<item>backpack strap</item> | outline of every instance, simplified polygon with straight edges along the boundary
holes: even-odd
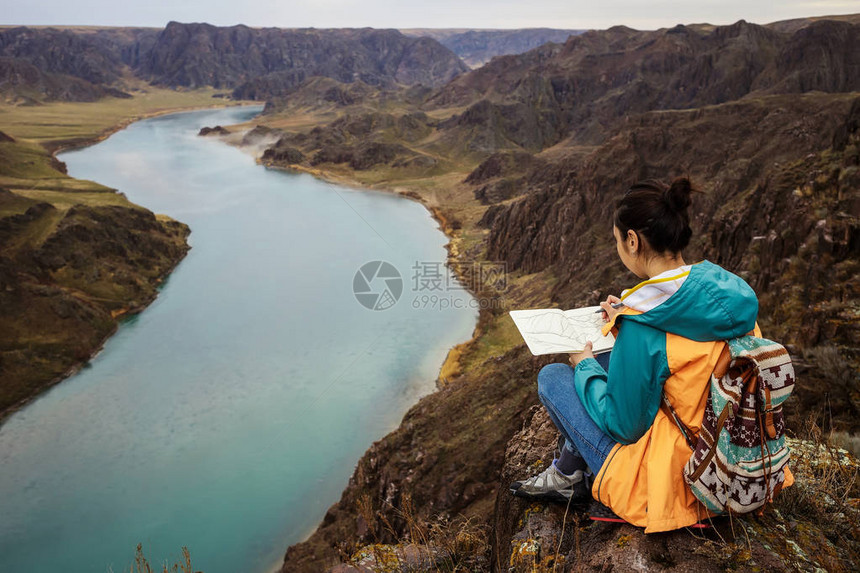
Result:
[[[763,386],[765,403],[764,406],[764,411],[765,417],[764,424],[768,435],[771,439],[775,439],[777,436],[773,413],[773,407],[771,398],[771,394],[769,386],[765,385]]]
[[[668,416],[673,419],[684,437],[691,450],[695,450],[696,442],[693,438],[693,433],[681,420],[672,406],[664,391],[662,391],[662,398],[661,407]],[[718,379],[722,378],[728,370],[731,360],[731,353],[728,343],[725,343],[718,358],[713,371],[713,376]],[[748,335],[754,335],[754,330],[746,334]],[[767,430],[770,432],[770,425]]]
[[[666,414],[673,419],[684,437],[687,444],[691,450],[695,450],[696,445],[696,441],[693,439],[691,430],[682,422],[669,401],[664,390],[662,393],[662,401],[661,406]]]
[[[718,379],[722,378],[728,370],[731,360],[731,352],[728,344],[726,342],[719,356],[713,371],[713,376]]]
[[[729,344],[726,342],[718,358],[713,371],[713,375],[716,379],[720,379],[725,375],[729,368],[732,359]],[[745,336],[755,336],[755,330],[750,330]]]

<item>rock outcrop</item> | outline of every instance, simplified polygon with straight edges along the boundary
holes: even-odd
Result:
[[[289,548],[283,571],[320,571],[338,562],[338,546],[342,543],[341,552],[350,553],[368,542],[394,543],[409,530],[410,523],[428,523],[461,515],[482,523],[490,523],[504,459],[505,446],[513,435],[521,429],[523,416],[537,399],[532,377],[536,364],[543,362],[532,357],[523,346],[509,353],[489,360],[478,373],[478,369],[424,398],[406,414],[400,428],[373,445],[363,457],[339,503],[330,508],[318,530],[309,541]],[[405,501],[410,509],[410,515],[403,513]]]
[[[131,28],[80,30],[18,27],[0,30],[0,95],[16,103],[37,103],[43,101],[94,101],[106,96],[127,97],[128,77],[135,76],[160,86],[194,88],[207,86],[233,90],[234,98],[264,100],[280,98],[310,78],[326,77],[343,83],[378,87],[422,84],[427,89],[440,86],[469,69],[452,51],[432,39],[425,37],[407,37],[395,30],[357,29],[254,29],[246,26],[218,27],[203,23],[185,24],[171,21],[163,30]],[[326,95],[331,101],[352,102],[361,97],[361,90],[347,87],[330,90]]]
[[[400,115],[378,112],[366,112],[355,114],[347,113],[325,126],[317,126],[305,133],[283,133],[274,145],[270,145],[262,154],[262,161],[268,165],[283,166],[306,163],[310,166],[347,164],[353,170],[362,171],[378,166],[387,166],[410,169],[429,169],[436,165],[436,160],[411,148],[406,145],[429,135],[436,122],[420,111]]]
[[[857,120],[858,96],[817,94],[803,97],[776,96],[687,111],[655,112],[630,120],[626,129],[586,156],[562,161],[552,167],[533,171],[526,185],[529,191],[525,198],[494,211],[487,243],[487,258],[506,261],[509,267],[530,273],[548,270],[560,277],[551,297],[565,308],[598,302],[588,285],[605,285],[606,292],[618,292],[633,280],[619,265],[606,226],[616,199],[631,180],[689,174],[705,191],[692,200],[694,239],[687,257],[692,260],[707,258],[742,274],[760,294],[762,326],[769,335],[795,347],[796,353],[823,344],[837,344],[850,361],[859,361],[860,328],[851,311],[860,294],[857,279],[860,248],[860,219],[855,211],[860,192]],[[834,414],[846,430],[857,431],[855,406]],[[818,387],[824,380],[811,374],[801,381],[801,395]],[[830,388],[840,403],[856,403],[840,384]],[[818,400],[800,404],[793,422],[800,422]]]
[[[860,90],[856,44],[860,38],[860,25],[847,22],[822,21],[788,34],[742,21],[730,26],[706,27],[681,25],[653,32],[642,32],[621,27],[571,36],[564,45],[547,44],[524,54],[496,58],[478,70],[459,76],[429,96],[426,105],[433,108],[470,106],[450,122],[468,135],[459,138],[479,137],[475,149],[502,149],[512,144],[533,151],[572,137],[581,143],[598,144],[621,127],[631,115],[654,110],[694,108],[733,101],[751,94],[802,93],[814,90],[838,92]]]
[[[632,525],[590,522],[586,507],[531,503],[509,494],[508,483],[540,472],[554,458],[558,435],[544,409],[536,404],[535,380],[540,367],[553,361],[550,357],[533,357],[523,345],[470,367],[464,375],[423,400],[408,412],[399,429],[373,445],[362,458],[340,501],[329,510],[315,535],[287,551],[282,572],[325,571],[336,573],[455,570],[528,572],[539,571],[681,571],[770,570],[784,572],[803,570],[851,571],[860,558],[860,539],[856,536],[859,462],[843,450],[792,439],[793,468],[797,481],[763,515],[715,519],[710,530],[684,530],[648,535]]]
[[[139,311],[155,298],[158,285],[187,252],[188,227],[135,206],[104,205],[100,206],[75,205],[65,210],[0,188],[0,324],[0,415],[4,415],[83,364],[116,328],[118,316]]]
[[[434,40],[427,38],[408,38],[395,30],[357,29],[281,29],[273,28],[253,29],[246,26],[220,27],[200,23],[190,24],[170,22],[159,36],[138,69],[139,75],[159,85],[193,87],[209,85],[218,88],[235,88],[234,97],[263,100],[284,93],[312,76],[325,76],[344,82],[360,81],[376,86],[422,83],[429,86],[441,85],[468,69],[452,52]]]
[[[199,136],[209,136],[213,135],[218,136],[228,135],[230,132],[222,126],[219,125],[212,127],[207,126],[200,129],[198,133]]]
[[[486,236],[469,227],[464,233],[481,260],[504,261],[516,285],[503,293],[508,307],[485,310],[476,341],[458,350],[462,373],[408,412],[400,428],[376,444],[364,455],[340,501],[331,508],[314,536],[288,549],[282,571],[309,571],[337,565],[339,571],[380,571],[409,561],[416,570],[432,570],[417,554],[453,569],[467,560],[462,547],[444,540],[436,523],[456,524],[449,536],[487,540],[472,552],[471,570],[545,571],[668,570],[854,570],[859,562],[857,461],[819,441],[793,441],[796,481],[765,514],[720,522],[708,533],[682,531],[648,536],[630,525],[589,524],[580,510],[526,503],[508,493],[508,482],[539,472],[552,458],[556,435],[534,396],[539,367],[560,357],[532,357],[523,344],[493,355],[508,326],[505,309],[557,305],[565,309],[594,303],[637,282],[616,259],[610,219],[615,201],[634,180],[689,175],[703,192],[692,199],[694,241],[684,255],[690,263],[705,257],[743,276],[760,295],[759,321],[766,336],[788,344],[799,378],[787,411],[791,432],[805,436],[813,418],[827,430],[857,433],[860,397],[860,280],[860,108],[854,52],[839,52],[856,42],[857,24],[827,21],[785,32],[742,22],[726,27],[684,26],[644,33],[623,27],[571,37],[564,46],[546,45],[520,56],[502,56],[432,92],[423,105],[437,117],[453,107],[459,111],[429,126],[431,134],[411,147],[432,141],[441,157],[475,151],[476,166],[461,184],[477,198],[466,207]],[[329,126],[296,137],[328,138],[333,146],[343,145],[348,133]]]
[[[0,30],[0,95],[16,103],[37,103],[43,101],[95,101],[107,96],[127,98],[131,97],[125,90],[124,75],[140,50],[154,35],[153,30],[133,28],[101,29],[83,32],[50,28],[17,27]]]
[[[587,517],[587,507],[567,507],[563,505],[530,503],[509,493],[505,484],[542,470],[553,459],[557,434],[544,408],[537,407],[527,414],[523,429],[509,441],[495,508],[493,529],[496,541],[493,564],[495,570],[520,571],[664,571],[719,572],[728,570],[789,572],[820,567],[830,571],[846,570],[843,561],[858,558],[856,539],[845,546],[837,546],[845,532],[860,516],[860,511],[847,504],[834,503],[848,513],[834,517],[832,528],[815,523],[823,507],[800,506],[805,497],[822,490],[815,482],[815,472],[842,463],[856,472],[859,462],[844,451],[819,449],[807,442],[792,441],[798,463],[793,466],[800,482],[794,491],[787,489],[775,505],[761,516],[713,519],[709,530],[689,529],[646,535],[640,529],[627,524],[592,522]],[[826,485],[839,497],[846,482],[838,481]]]

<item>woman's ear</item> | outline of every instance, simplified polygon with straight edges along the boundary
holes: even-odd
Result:
[[[625,245],[631,255],[637,255],[639,251],[640,245],[638,234],[634,230],[628,229]]]

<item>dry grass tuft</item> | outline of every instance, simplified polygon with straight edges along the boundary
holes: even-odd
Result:
[[[394,516],[390,519],[383,510],[373,510],[370,495],[360,495],[357,501],[357,511],[367,523],[369,533],[377,542],[352,550],[346,543],[336,548],[343,562],[359,568],[368,568],[375,571],[470,572],[488,570],[488,537],[486,527],[475,524],[471,519],[461,516],[452,519],[439,515],[429,522],[417,517],[411,497],[407,494],[403,496],[399,507],[389,507]],[[396,542],[388,544],[379,543],[380,536],[375,532],[385,530]],[[392,519],[402,526],[398,529],[391,523]]]
[[[189,550],[184,545],[182,548],[182,562],[176,563],[171,566],[166,563],[162,564],[161,573],[177,573],[181,571],[183,573],[195,573],[192,567]],[[143,553],[142,544],[139,543],[137,546],[134,565],[129,568],[129,573],[152,573],[157,570],[150,565]]]

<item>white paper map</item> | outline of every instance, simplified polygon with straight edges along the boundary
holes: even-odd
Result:
[[[599,305],[576,309],[565,310],[557,309],[541,309],[517,310],[509,312],[532,354],[536,356],[557,353],[581,352],[589,340],[593,343],[593,353],[610,351],[616,341],[611,333],[604,337],[601,330],[604,323]]]

